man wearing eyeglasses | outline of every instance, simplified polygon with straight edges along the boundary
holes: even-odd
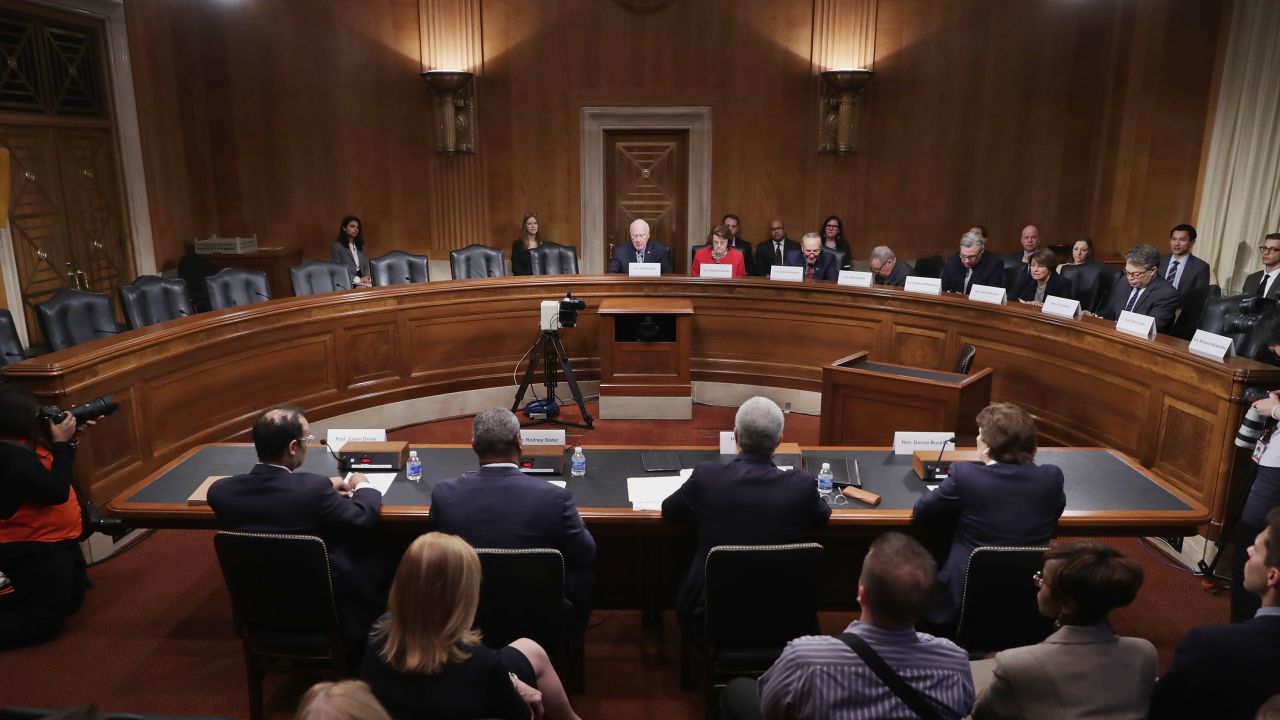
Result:
[[[986,240],[981,234],[969,230],[962,236],[958,253],[948,258],[941,274],[941,291],[968,294],[974,284],[1002,287],[1004,283],[1004,263],[999,257],[987,254],[985,246]]]
[[[1244,293],[1272,299],[1280,299],[1280,284],[1275,281],[1280,274],[1280,232],[1266,235],[1260,250],[1263,269],[1251,274],[1246,278],[1243,289]]]
[[[770,237],[759,244],[756,248],[754,262],[756,273],[761,276],[769,276],[773,265],[784,265],[787,257],[790,253],[801,251],[798,242],[788,239],[784,223],[776,218],[770,221],[769,228]]]
[[[826,251],[823,247],[822,238],[816,233],[807,233],[802,238],[800,251],[793,251],[786,259],[786,265],[803,268],[803,281],[825,280],[833,282],[837,280],[839,271],[838,262],[834,254]]]
[[[907,278],[913,274],[914,270],[909,264],[902,260],[898,259],[892,249],[886,246],[876,246],[870,256],[870,268],[873,275],[873,283],[877,285],[903,287]]]
[[[1158,274],[1159,254],[1154,247],[1146,244],[1138,244],[1125,253],[1126,266],[1123,275],[1117,279],[1112,289],[1109,303],[1102,316],[1107,319],[1117,320],[1122,312],[1127,311],[1155,318],[1156,332],[1166,334],[1172,330],[1180,301],[1178,291]]]

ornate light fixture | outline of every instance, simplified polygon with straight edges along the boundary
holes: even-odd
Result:
[[[452,70],[430,70],[422,73],[422,77],[436,97],[434,111],[437,139],[437,152],[441,154],[474,153],[475,149],[474,74],[466,71]]]
[[[874,73],[870,70],[858,68],[829,70],[820,73],[821,86],[819,96],[818,129],[818,153],[835,153],[842,157],[856,152],[859,121],[860,96]]]

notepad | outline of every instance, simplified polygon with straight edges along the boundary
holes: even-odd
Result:
[[[628,500],[632,503],[634,510],[660,510],[662,502],[682,485],[686,476],[675,476],[641,477],[627,478]]]
[[[378,490],[384,496],[397,475],[397,473],[362,473],[372,487]],[[350,474],[346,478],[349,482]]]
[[[196,489],[188,498],[188,503],[192,505],[207,505],[207,493],[211,485],[215,482],[227,476],[208,476]]]

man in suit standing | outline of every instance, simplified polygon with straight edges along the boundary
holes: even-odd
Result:
[[[762,241],[756,248],[754,262],[756,273],[760,276],[768,277],[771,273],[771,267],[775,265],[784,265],[787,255],[792,252],[801,250],[799,244],[788,238],[784,223],[776,218],[770,221],[769,229],[770,235],[769,239]]]
[[[1123,310],[1154,317],[1157,332],[1168,334],[1172,329],[1180,298],[1177,291],[1158,274],[1159,255],[1153,246],[1139,243],[1125,254],[1126,265],[1124,274],[1117,278],[1110,295],[1110,302],[1103,315],[1106,319],[1117,320]]]
[[[431,498],[430,517],[436,530],[460,536],[474,547],[519,549],[552,548],[563,553],[566,571],[566,596],[572,605],[579,629],[585,629],[590,610],[596,543],[580,517],[570,492],[543,479],[522,474],[518,466],[521,456],[520,424],[515,415],[505,408],[491,408],[476,415],[473,424],[472,445],[480,464],[478,473],[443,480],[434,487]]]
[[[631,242],[630,247],[622,245],[615,248],[614,256],[611,260],[607,270],[608,273],[628,274],[630,262],[650,263],[659,263],[663,274],[673,273],[672,261],[668,249],[659,243],[650,239],[650,227],[644,219],[636,219],[631,223],[629,231]]]
[[[1179,224],[1172,229],[1170,235],[1171,254],[1161,257],[1157,273],[1178,291],[1180,298],[1180,310],[1175,314],[1174,335],[1189,340],[1198,325],[1204,304],[1208,297],[1210,281],[1210,268],[1207,262],[1191,254],[1197,238],[1196,228],[1188,224]]]
[[[897,258],[894,252],[889,247],[881,245],[874,248],[870,256],[870,266],[873,277],[873,284],[877,285],[901,287],[905,286],[906,279],[914,272],[913,268],[907,263]]]
[[[1004,283],[1004,265],[1000,258],[994,255],[987,255],[985,251],[985,237],[973,231],[969,231],[961,237],[959,253],[948,258],[941,273],[941,291],[946,292],[953,292],[967,295],[974,284],[1002,287]]]
[[[1260,250],[1263,264],[1263,269],[1251,274],[1246,278],[1243,289],[1245,293],[1273,299],[1280,299],[1280,283],[1274,282],[1280,274],[1280,232],[1266,235]]]
[[[1280,692],[1280,508],[1274,508],[1267,514],[1267,526],[1254,538],[1244,570],[1244,588],[1261,598],[1261,606],[1252,619],[1242,623],[1192,628],[1179,645],[1171,665],[1157,684],[1151,702],[1150,719],[1189,718],[1252,719],[1265,701]]]
[[[737,250],[743,255],[745,270],[748,276],[756,275],[753,251],[750,243],[739,237],[740,220],[736,214],[726,214],[722,220],[722,224],[730,231],[729,247]]]
[[[811,529],[827,522],[832,510],[817,492],[815,477],[803,469],[782,470],[775,466],[772,456],[781,440],[784,423],[783,413],[774,402],[762,397],[753,397],[742,404],[735,417],[734,436],[740,453],[726,465],[713,462],[700,463],[686,482],[662,503],[662,517],[668,521],[696,524],[698,537],[694,559],[678,590],[676,609],[682,625],[697,636],[701,634],[705,604],[704,569],[707,554],[714,546],[730,544],[779,544],[803,541]]]
[[[839,271],[838,262],[835,255],[824,250],[821,237],[815,233],[807,233],[802,238],[800,250],[791,252],[786,259],[786,265],[803,268],[804,281],[823,280],[833,282],[837,280]]]

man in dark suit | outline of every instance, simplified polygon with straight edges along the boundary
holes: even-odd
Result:
[[[543,479],[522,474],[518,466],[521,456],[520,424],[515,415],[505,408],[493,408],[477,414],[473,422],[472,446],[479,458],[479,473],[444,480],[436,485],[431,496],[430,516],[435,529],[460,536],[475,547],[523,549],[552,548],[563,553],[566,569],[566,592],[581,630],[589,617],[596,543],[580,517],[570,492]]]
[[[737,250],[743,254],[745,270],[748,276],[756,275],[754,257],[751,244],[747,241],[739,237],[740,220],[736,214],[726,214],[722,220],[722,224],[730,231],[729,247]]]
[[[779,544],[803,541],[811,529],[827,522],[832,510],[817,492],[815,477],[802,469],[782,470],[774,465],[772,457],[781,439],[784,423],[783,414],[776,404],[764,397],[754,397],[743,403],[736,414],[734,432],[739,454],[725,466],[714,462],[700,463],[686,482],[662,503],[662,515],[665,520],[683,523],[695,523],[697,527],[697,549],[692,563],[678,590],[675,608],[683,626],[700,635],[705,605],[704,568],[707,554],[714,546],[730,544]]]
[[[1251,274],[1246,278],[1243,289],[1244,293],[1275,299],[1280,299],[1280,283],[1274,281],[1280,276],[1280,233],[1267,234],[1260,249],[1263,265],[1263,269]]]
[[[908,263],[897,258],[894,252],[888,246],[876,246],[870,256],[870,268],[873,275],[873,285],[901,287],[905,286],[906,279],[915,271]]]
[[[959,293],[967,295],[974,284],[1003,287],[1005,283],[1003,263],[1000,258],[985,252],[985,237],[971,230],[961,237],[959,253],[948,258],[941,273],[941,291]]]
[[[1023,228],[1020,237],[1020,250],[999,256],[1006,268],[1011,267],[1021,267],[1024,275],[1029,275],[1030,260],[1043,246],[1040,241],[1038,226],[1028,225]]]
[[[659,243],[650,239],[650,228],[647,222],[638,218],[630,224],[630,246],[622,245],[615,248],[614,256],[611,260],[607,270],[610,273],[628,274],[631,262],[659,263],[663,274],[673,273],[672,261],[667,248]]]
[[[838,278],[839,264],[835,255],[824,250],[821,237],[815,233],[807,233],[802,238],[800,251],[793,251],[786,258],[786,265],[802,268],[804,281],[822,280],[835,282]]]
[[[757,275],[767,277],[771,274],[771,267],[775,265],[785,265],[785,260],[789,253],[800,250],[800,244],[788,238],[784,223],[776,218],[770,221],[769,231],[771,236],[757,245],[755,253],[754,263]]]
[[[1179,645],[1171,665],[1155,687],[1150,708],[1150,719],[1189,718],[1252,719],[1265,701],[1280,692],[1280,508],[1274,508],[1267,514],[1267,525],[1255,538],[1244,569],[1244,588],[1262,599],[1261,607],[1252,619],[1240,623],[1192,628]]]
[[[315,439],[300,409],[286,406],[267,409],[256,420],[251,431],[259,461],[249,473],[220,479],[210,487],[206,498],[222,529],[255,532],[312,534],[324,539],[331,562],[343,634],[353,654],[361,652],[371,624],[385,609],[387,585],[393,568],[389,558],[377,551],[367,530],[376,524],[383,497],[361,473],[352,474],[348,480],[295,470],[303,464],[309,443]]]
[[[1180,308],[1176,315],[1173,334],[1179,338],[1190,339],[1199,323],[1204,304],[1208,297],[1210,281],[1210,268],[1207,262],[1191,254],[1197,238],[1196,228],[1188,224],[1179,224],[1170,231],[1170,244],[1171,254],[1162,256],[1158,268],[1158,275],[1163,278],[1178,291],[1180,298]]]
[[[1123,310],[1154,317],[1157,332],[1167,334],[1172,330],[1180,298],[1177,291],[1158,274],[1159,255],[1153,246],[1139,243],[1125,254],[1126,265],[1124,274],[1117,278],[1110,295],[1110,302],[1102,316],[1108,320],[1117,320]]]

